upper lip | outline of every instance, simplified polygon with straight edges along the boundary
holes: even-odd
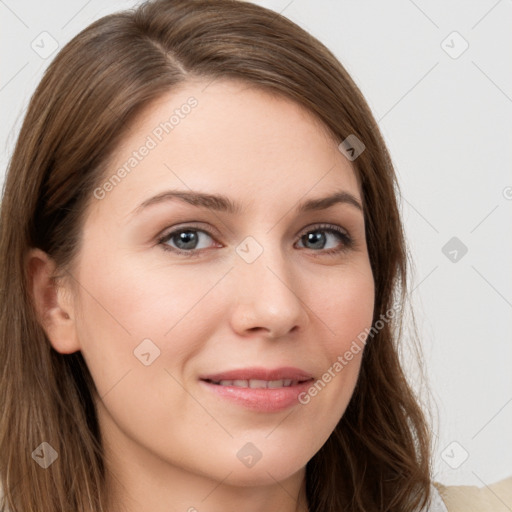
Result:
[[[222,372],[200,376],[200,380],[208,380],[216,382],[224,380],[249,380],[254,379],[270,381],[288,379],[295,381],[301,381],[310,380],[313,376],[309,373],[296,367],[282,367],[273,369],[269,369],[261,367],[253,367],[249,368],[238,369]]]

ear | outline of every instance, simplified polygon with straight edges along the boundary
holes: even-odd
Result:
[[[55,263],[45,252],[37,248],[31,248],[27,256],[27,267],[29,278],[28,287],[32,297],[38,320],[45,332],[53,348],[59,353],[68,354],[78,351],[80,347],[76,329],[75,315],[73,307],[71,290],[54,282]]]

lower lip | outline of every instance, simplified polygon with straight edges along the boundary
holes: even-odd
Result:
[[[283,410],[298,403],[298,395],[308,389],[313,381],[313,379],[292,386],[277,388],[247,388],[232,386],[223,386],[202,380],[200,382],[213,392],[237,404],[252,410],[260,412],[275,412]]]

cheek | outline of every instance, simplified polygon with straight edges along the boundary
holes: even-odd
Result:
[[[208,338],[208,331],[205,327],[216,314],[205,315],[205,311],[214,303],[211,299],[201,300],[218,280],[218,275],[196,276],[192,285],[193,272],[191,265],[186,272],[178,268],[174,272],[148,265],[145,269],[135,258],[119,258],[120,264],[108,264],[108,259],[103,259],[101,263],[84,265],[80,278],[84,288],[89,292],[81,295],[82,313],[78,328],[83,355],[101,399],[101,416],[104,427],[112,428],[109,417],[131,438],[140,440],[140,436],[157,439],[158,451],[174,454],[173,437],[166,434],[177,411],[186,418],[206,418],[200,406],[182,390],[183,370]],[[181,427],[172,426],[177,433]]]
[[[106,389],[129,369],[144,366],[140,356],[149,352],[149,361],[155,361],[154,367],[180,367],[199,350],[201,345],[207,337],[212,319],[219,317],[220,302],[207,295],[215,286],[224,272],[199,272],[191,266],[178,266],[174,269],[164,268],[159,265],[148,265],[144,258],[113,255],[100,255],[92,252],[85,255],[79,278],[82,288],[79,321],[77,327],[83,354],[99,388]]]
[[[323,287],[323,294],[318,289],[311,296],[311,300],[314,305],[314,310],[322,321],[326,328],[325,342],[326,349],[333,360],[343,351],[350,347],[350,342],[372,325],[374,309],[374,283],[369,264],[360,268],[340,273],[339,279],[335,277],[325,281],[328,285]]]
[[[322,364],[323,372],[299,401],[307,408],[309,418],[315,418],[315,424],[320,425],[323,433],[319,438],[325,440],[341,418],[352,396],[360,370],[364,347],[365,335],[372,325],[374,305],[374,284],[369,263],[361,266],[360,270],[346,271],[336,279],[329,280],[330,285],[324,287],[324,293],[320,294],[318,290],[310,295],[311,310],[318,312],[318,325],[322,332],[320,338],[322,345]],[[312,351],[318,351],[318,347],[311,347]]]

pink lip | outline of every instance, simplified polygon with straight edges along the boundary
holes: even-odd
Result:
[[[309,388],[313,380],[310,374],[299,369],[291,367],[284,367],[271,370],[263,368],[251,368],[229,371],[205,376],[200,378],[201,385],[220,396],[246,408],[260,412],[277,412],[298,403],[298,396]],[[275,388],[246,388],[235,386],[223,386],[213,383],[222,380],[252,380],[250,379],[269,380],[289,379],[295,381],[303,381],[287,387]]]

